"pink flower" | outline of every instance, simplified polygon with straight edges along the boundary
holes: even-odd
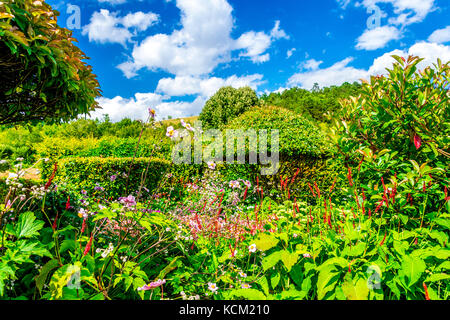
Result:
[[[216,168],[216,164],[214,162],[210,161],[208,162],[207,163],[209,169],[214,170]]]
[[[162,285],[166,283],[166,281],[164,278],[163,280],[159,279],[158,280],[147,285],[142,286],[137,289],[139,291],[145,291],[154,289],[161,286]]]
[[[129,197],[123,197],[119,198],[120,203],[121,203],[127,206],[127,207],[131,207],[136,205],[135,197],[131,195],[127,196]]]
[[[166,136],[170,137],[172,140],[178,137],[178,131],[177,131],[171,126],[170,125],[167,129]]]

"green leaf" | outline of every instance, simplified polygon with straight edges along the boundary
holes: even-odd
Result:
[[[162,270],[161,271],[158,276],[157,279],[164,279],[168,273],[177,268],[178,265],[177,264],[178,260],[182,257],[178,256],[177,256]]]
[[[366,280],[362,278],[356,277],[356,282],[352,277],[350,273],[347,273],[345,277],[344,276],[344,281],[342,285],[342,289],[347,299],[352,300],[367,300],[369,293],[369,288]]]
[[[448,274],[440,273],[438,274],[433,274],[428,277],[425,281],[426,282],[435,282],[443,280],[448,279],[450,278],[450,275]]]
[[[264,234],[260,234],[255,242],[256,248],[262,251],[266,251],[274,247],[278,244],[279,241],[274,235],[270,234],[271,235],[267,234],[263,233]]]
[[[279,283],[281,278],[281,277],[280,273],[276,272],[272,273],[272,274],[270,278],[272,288],[275,289]]]
[[[401,268],[399,274],[404,280],[405,285],[409,287],[413,285],[419,280],[426,268],[426,265],[424,261],[418,257],[412,257],[405,255],[401,264]]]
[[[282,252],[281,251],[277,251],[275,252],[274,252],[268,256],[264,257],[261,263],[262,263],[263,270],[265,271],[274,266],[281,260],[281,256]]]
[[[37,232],[42,229],[44,225],[44,221],[36,221],[35,222],[36,218],[33,212],[25,212],[20,215],[19,218],[18,222],[15,229],[15,235],[18,239],[23,238],[29,238],[40,234]]]
[[[40,293],[42,293],[42,289],[47,279],[48,275],[53,269],[57,268],[59,264],[58,260],[54,259],[49,261],[42,267],[42,268],[39,275],[35,278],[36,283],[36,287],[37,287]]]
[[[337,269],[334,265],[330,264],[332,265],[327,265],[323,268],[320,270],[317,282],[317,293],[318,297],[316,297],[320,300],[323,299],[328,292],[332,290],[336,286],[338,278],[339,278],[339,273]]]
[[[281,260],[286,268],[287,268],[287,271],[290,272],[292,268],[292,267],[298,260],[299,254],[296,252],[292,252],[292,253],[286,250],[283,250],[281,253]]]
[[[269,285],[266,277],[264,276],[262,276],[256,283],[260,285],[265,295],[268,295],[269,293]]]
[[[261,292],[255,289],[251,288],[247,289],[237,289],[230,292],[231,297],[232,296],[250,300],[265,300],[267,299],[265,295]]]

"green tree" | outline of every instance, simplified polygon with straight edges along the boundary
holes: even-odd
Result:
[[[237,89],[229,86],[227,87],[223,87],[216,92],[206,103],[200,115],[199,120],[201,120],[204,128],[221,128],[230,121],[254,106],[259,106],[259,100],[254,90],[249,87],[244,87]]]
[[[100,96],[99,84],[90,66],[82,60],[88,59],[83,52],[72,43],[77,40],[72,37],[72,31],[58,26],[57,21],[58,12],[53,9],[43,1],[21,0],[5,0],[0,3],[0,79],[0,124],[8,124],[22,122],[30,122],[35,123],[41,121],[55,122],[66,121],[74,118],[78,115],[88,113],[98,107],[95,98]]]

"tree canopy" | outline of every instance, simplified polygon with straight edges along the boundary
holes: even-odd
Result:
[[[246,111],[251,107],[259,105],[259,100],[255,92],[249,87],[244,87],[237,89],[230,86],[220,88],[208,101],[207,101],[198,119],[203,122],[203,127],[208,128],[220,128],[225,125],[230,121]]]
[[[67,121],[75,118],[80,114],[86,114],[98,107],[95,97],[100,96],[99,84],[90,66],[83,61],[89,58],[73,43],[77,41],[72,36],[72,31],[58,26],[57,21],[58,12],[43,1],[21,0],[5,0],[0,3],[0,124],[10,124],[22,122],[28,122],[35,123],[40,121],[55,122]]]

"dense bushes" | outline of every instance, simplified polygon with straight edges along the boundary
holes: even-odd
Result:
[[[339,99],[346,98],[359,95],[361,84],[354,82],[353,84],[345,83],[340,86],[332,86],[319,89],[317,86],[311,91],[295,87],[281,92],[276,92],[268,94],[264,94],[260,99],[262,104],[268,106],[279,106],[296,112],[311,120],[322,122],[329,122],[329,118],[326,114],[333,114],[341,109],[339,103]]]
[[[131,193],[136,191],[139,187],[144,176],[146,177],[143,187],[147,188],[150,191],[154,190],[158,183],[166,172],[171,163],[162,159],[152,158],[137,158],[133,160],[132,158],[107,158],[91,157],[89,158],[69,158],[58,160],[56,175],[53,181],[56,183],[65,183],[71,185],[75,190],[79,191],[84,190],[88,192],[100,191],[106,189],[108,190],[110,196],[117,197],[125,194],[126,190]],[[47,167],[46,172],[51,170]]]
[[[206,103],[198,119],[201,121],[204,128],[221,128],[234,118],[243,113],[253,106],[259,106],[259,101],[257,95],[250,87],[244,87],[237,89],[230,86],[228,87],[224,87],[218,90]]]
[[[275,129],[279,130],[280,138],[280,153],[281,157],[288,157],[290,158],[301,155],[307,155],[313,157],[319,157],[333,153],[333,147],[321,130],[310,121],[299,115],[289,110],[278,107],[259,107],[248,111],[234,120],[226,126],[226,129],[243,129],[241,130],[253,129],[257,130],[264,129],[268,130]]]

